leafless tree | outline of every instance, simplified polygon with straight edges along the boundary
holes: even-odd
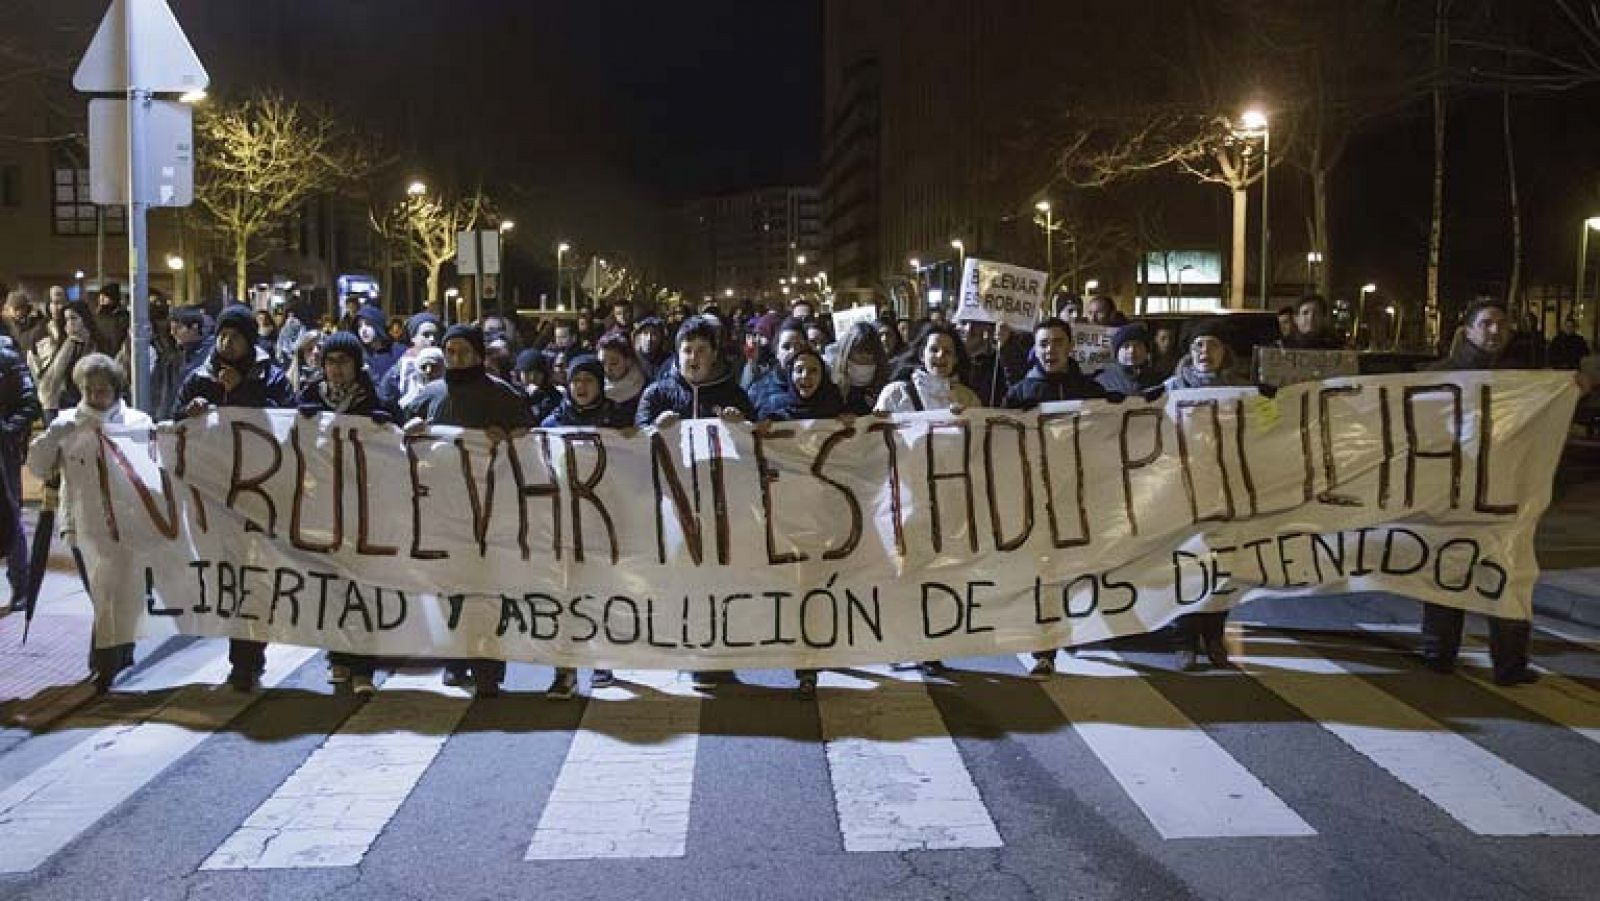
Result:
[[[196,198],[212,228],[227,239],[238,296],[245,297],[248,265],[264,255],[268,236],[285,222],[311,195],[332,189],[356,175],[366,165],[333,117],[276,94],[259,94],[235,103],[211,103],[200,108],[196,118]]]

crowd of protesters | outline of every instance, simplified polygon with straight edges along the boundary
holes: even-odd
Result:
[[[497,439],[534,427],[667,428],[682,418],[714,418],[755,423],[990,407],[1026,410],[1051,401],[1156,397],[1166,390],[1251,384],[1225,315],[1191,319],[1182,331],[1126,321],[1110,297],[1094,297],[1080,309],[1075,300],[1025,334],[988,323],[948,323],[939,311],[922,320],[886,316],[836,335],[811,299],[798,300],[786,309],[676,309],[640,318],[626,301],[613,304],[602,318],[512,320],[493,314],[449,328],[427,311],[401,319],[353,297],[338,320],[227,305],[213,319],[199,308],[152,303],[151,409],[154,421],[201,415],[217,407],[282,408],[363,416],[413,432],[432,424],[482,429]],[[125,405],[128,321],[115,290],[102,291],[93,308],[53,288],[42,311],[20,290],[7,295],[0,327],[0,486],[7,492],[0,546],[7,549],[13,606],[25,596],[26,546],[20,516],[20,470],[36,420],[48,424],[28,464],[46,482],[57,476],[56,449],[74,427],[105,422],[141,425],[152,421]],[[1481,301],[1468,308],[1455,350],[1438,365],[1450,370],[1510,368],[1513,337],[1505,305]],[[1172,629],[1177,668],[1230,667],[1223,612],[1182,615]],[[1306,349],[1341,347],[1324,302],[1313,296],[1284,311],[1282,346]],[[1510,685],[1537,677],[1527,664],[1527,625],[1494,620],[1495,680]],[[1461,612],[1429,605],[1424,622],[1426,663],[1438,671],[1453,668],[1460,641]],[[497,695],[507,667],[502,660],[447,661],[444,679],[487,697]],[[1094,372],[1083,372],[1073,354],[1073,321],[1111,327],[1112,360]],[[366,695],[383,660],[335,653],[329,657],[329,678]],[[256,686],[264,667],[264,644],[233,639],[229,683],[244,691]],[[96,682],[103,690],[130,660],[125,648],[94,656]],[[1567,334],[1548,350],[1552,365],[1587,354],[1581,338]],[[578,673],[559,667],[546,695],[557,700],[574,695]],[[1054,674],[1055,652],[1040,652],[1030,673],[1041,680]],[[696,686],[710,691],[730,673],[693,672]],[[796,673],[802,696],[815,692],[815,672]],[[931,675],[943,670],[940,660],[915,664]],[[600,669],[591,684],[608,685],[614,676]]]

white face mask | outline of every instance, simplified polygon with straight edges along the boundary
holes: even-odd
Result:
[[[876,374],[877,368],[875,363],[846,363],[846,373],[849,384],[855,387],[863,387],[871,384]]]

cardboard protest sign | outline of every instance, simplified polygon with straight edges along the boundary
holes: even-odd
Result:
[[[955,317],[957,321],[970,321],[1004,323],[1014,330],[1028,332],[1044,316],[1043,311],[1046,273],[996,262],[969,257],[965,260],[959,306]]]
[[[102,646],[173,633],[246,638],[381,655],[532,660],[563,665],[678,669],[836,666],[1031,651],[1150,631],[1189,611],[1224,609],[1255,597],[1383,590],[1495,616],[1527,619],[1537,567],[1532,544],[1578,392],[1570,374],[1522,371],[1390,375],[1291,385],[1267,399],[1250,387],[1167,392],[1158,402],[1065,402],[1040,412],[919,413],[880,421],[783,423],[761,430],[711,419],[633,434],[587,429],[536,430],[493,444],[484,433],[441,427],[416,436],[360,418],[227,408],[150,433],[84,426],[63,444],[64,502],[86,560]]]
[[[1111,345],[1111,339],[1114,327],[1080,323],[1073,323],[1071,327],[1073,338],[1073,357],[1085,373],[1094,373],[1115,360]]]
[[[1359,375],[1359,353],[1351,350],[1310,350],[1263,346],[1256,348],[1257,380],[1261,383],[1278,387],[1304,382],[1318,381],[1336,377]]]
[[[865,305],[842,311],[836,311],[831,314],[834,338],[840,339],[858,323],[874,324],[877,320],[877,308],[872,305]]]

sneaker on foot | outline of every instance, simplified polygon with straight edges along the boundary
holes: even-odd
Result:
[[[559,701],[571,699],[575,692],[577,684],[577,675],[575,671],[569,670],[559,670],[545,693],[546,700]]]
[[[591,682],[592,688],[604,688],[613,686],[616,682],[616,678],[613,671],[609,669],[597,669],[593,671]]]
[[[351,676],[350,682],[353,693],[359,696],[373,695],[376,690],[372,675],[368,674],[355,674]]]
[[[939,676],[945,673],[946,668],[942,661],[936,660],[928,660],[920,663],[918,667],[923,675],[931,677]]]
[[[700,691],[714,691],[718,685],[718,680],[715,673],[711,671],[693,671],[691,674],[691,683],[693,688]]]
[[[1048,679],[1054,675],[1056,671],[1055,664],[1053,657],[1038,657],[1036,660],[1029,674],[1032,679],[1043,681]]]
[[[328,669],[328,674],[327,681],[331,684],[340,684],[350,681],[351,677],[351,671],[349,667],[344,665],[330,665]]]
[[[817,677],[813,674],[800,677],[797,688],[797,694],[800,699],[805,700],[810,700],[815,698],[817,689]]]
[[[448,667],[444,671],[442,678],[443,685],[450,687],[465,687],[473,684],[473,679],[469,669]]]

